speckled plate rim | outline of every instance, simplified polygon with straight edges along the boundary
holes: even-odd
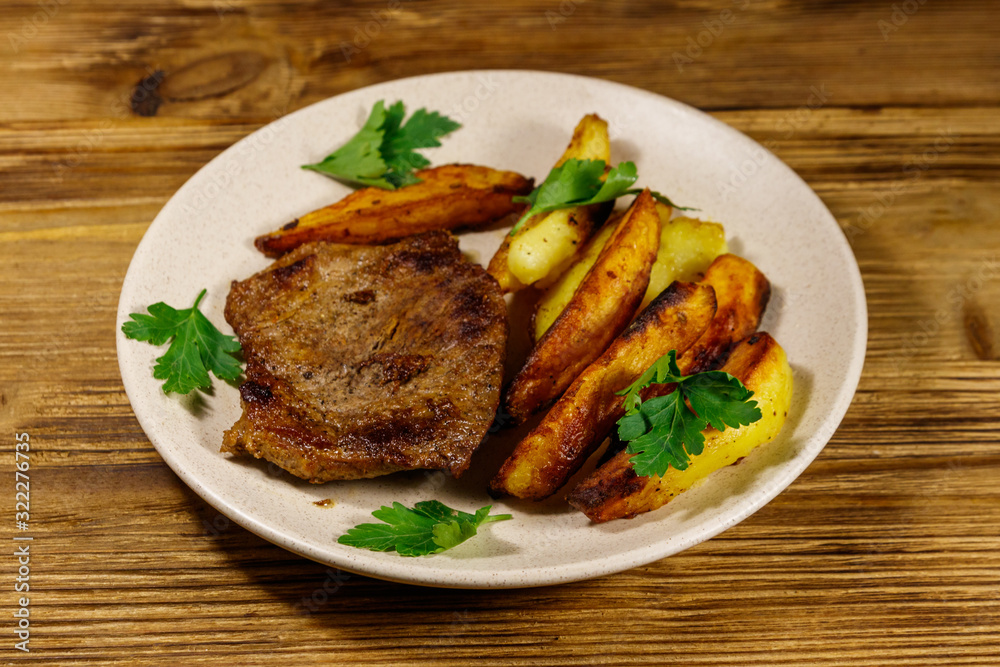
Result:
[[[862,371],[867,342],[867,310],[860,270],[839,225],[812,190],[787,166],[750,138],[690,106],[649,92],[611,82],[566,74],[513,70],[494,70],[442,73],[387,82],[342,94],[296,111],[242,139],[200,169],[164,207],[140,241],[123,283],[117,318],[118,359],[124,385],[139,423],[158,452],[184,483],[216,509],[255,534],[300,555],[346,570],[397,582],[449,588],[512,588],[572,582],[627,570],[679,552],[712,537],[745,519],[787,487],[816,457],[837,428],[851,402]],[[595,109],[607,117],[609,107],[625,115],[620,127],[628,149],[630,135],[644,115],[674,123],[665,140],[675,162],[684,152],[689,132],[703,137],[711,155],[729,168],[724,175],[750,173],[755,187],[741,192],[757,216],[738,225],[748,258],[756,263],[791,236],[810,240],[814,251],[795,270],[803,276],[833,282],[836,331],[830,331],[839,359],[828,359],[837,378],[821,396],[809,395],[803,414],[823,413],[803,434],[787,425],[768,455],[753,453],[743,464],[722,471],[658,512],[597,527],[579,523],[580,516],[552,519],[498,503],[497,511],[513,511],[528,527],[514,528],[515,521],[492,524],[486,531],[500,532],[508,545],[539,538],[531,524],[549,521],[553,532],[547,541],[552,550],[562,543],[558,536],[594,531],[580,543],[614,544],[632,534],[655,535],[680,525],[678,532],[608,553],[588,553],[567,547],[565,560],[546,564],[547,552],[530,553],[494,568],[488,546],[480,553],[465,546],[489,540],[481,536],[454,550],[456,557],[405,558],[343,547],[331,539],[313,539],[298,526],[287,526],[206,472],[233,463],[216,453],[216,460],[205,459],[207,450],[190,450],[170,429],[173,406],[155,394],[159,384],[150,377],[151,359],[163,351],[125,339],[119,328],[130,313],[176,289],[175,283],[191,283],[190,274],[175,273],[150,283],[152,270],[164,270],[161,242],[212,185],[226,197],[249,197],[268,177],[239,186],[233,160],[248,152],[258,158],[270,156],[272,138],[296,138],[315,116],[349,108],[352,120],[378,99],[404,99],[411,109],[426,105],[448,113],[449,106],[435,106],[433,99],[444,90],[455,100],[478,100],[485,110],[491,102],[478,94],[484,87],[515,88],[522,104],[538,114],[558,99],[560,119],[534,133],[530,145],[549,143],[560,151],[573,118]],[[785,312],[768,316],[780,343],[782,330],[794,339],[798,327],[808,325],[792,307],[823,313],[824,290],[811,282],[785,299]],[[494,164],[475,154],[449,155],[445,146],[433,156],[435,164],[466,160],[543,176],[552,151],[541,150],[525,164]],[[688,172],[710,163],[702,156],[692,169],[650,169],[660,179],[669,171],[679,184],[668,193],[682,203],[706,204],[683,197],[706,194],[708,185],[690,182]],[[386,494],[401,487],[371,480],[374,489],[360,495],[382,499],[361,514],[356,507],[344,526],[364,521],[369,510],[398,499]],[[759,216],[777,214],[782,235],[756,248],[753,230],[761,225]],[[233,278],[248,275],[246,268],[259,260],[233,259],[246,251],[244,239],[240,248],[220,251],[219,264],[234,264]],[[298,207],[305,210],[331,199],[311,185]],[[719,205],[715,214],[731,231],[729,214],[739,218],[746,202],[737,207]],[[781,223],[781,207],[791,204],[803,222]],[[206,314],[220,324],[222,296],[216,295]],[[259,222],[238,232],[248,237],[274,227]],[[479,131],[485,144],[492,140],[472,118],[465,119],[468,133]],[[815,368],[805,364],[801,376],[815,385]],[[771,274],[783,265],[762,266],[777,287],[783,284]],[[293,159],[296,164],[322,157],[314,152]],[[757,195],[760,188],[774,192],[774,203]],[[787,350],[799,381],[795,350]],[[216,392],[236,392],[216,381]],[[824,321],[812,333],[828,330],[832,324]],[[243,177],[261,171],[251,165]],[[307,492],[294,487],[285,495]],[[334,135],[345,138],[352,133],[345,130]],[[554,128],[559,138],[546,139]],[[273,477],[268,484],[285,484]],[[808,255],[807,245],[797,250]]]

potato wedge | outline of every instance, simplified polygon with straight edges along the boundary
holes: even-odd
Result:
[[[740,379],[753,393],[763,415],[761,420],[737,429],[731,428],[721,432],[711,428],[704,430],[705,444],[702,454],[693,457],[688,468],[682,471],[670,468],[663,477],[639,477],[630,465],[631,454],[621,451],[576,487],[568,496],[569,503],[584,513],[594,522],[603,522],[617,518],[627,518],[659,508],[716,470],[737,462],[758,446],[775,438],[785,422],[791,401],[793,381],[792,372],[783,349],[768,333],[754,333],[736,345],[722,369]]]
[[[620,216],[616,219],[609,220],[588,242],[579,253],[577,258],[543,294],[538,303],[531,323],[535,342],[539,340],[569,303],[580,284],[596,261],[606,243],[611,236],[621,218]]]
[[[664,289],[675,280],[685,282],[701,280],[708,267],[717,256],[727,251],[723,225],[683,217],[671,219],[672,207],[658,202],[657,209],[661,219],[661,233],[658,254],[650,274],[650,281],[640,309],[644,308]],[[610,231],[605,226],[590,241],[578,255],[574,262],[540,298],[533,322],[533,332],[536,341],[540,339],[565,306],[610,235]]]
[[[358,244],[382,244],[425,231],[482,225],[524,208],[511,200],[516,195],[527,195],[532,189],[534,181],[514,172],[497,170],[475,165],[452,164],[415,172],[422,182],[395,190],[386,190],[372,187],[359,189],[335,203],[307,214],[285,225],[277,231],[258,237],[254,245],[268,257],[278,257],[306,242],[319,240]]]
[[[576,252],[605,220],[614,206],[610,203],[560,210],[534,216],[525,222],[514,236],[506,236],[489,265],[488,272],[496,278],[505,292],[514,291],[548,278],[553,279],[567,266]],[[606,122],[594,113],[581,119],[574,131],[571,141],[555,166],[560,166],[569,159],[592,160],[603,160],[606,164],[610,163],[610,141]]]
[[[678,358],[678,365],[683,374],[692,374],[715,369],[725,362],[727,353],[734,344],[757,330],[770,297],[770,284],[766,277],[750,262],[736,255],[724,254],[716,258],[705,273],[702,283],[712,286],[715,291],[718,307],[712,322],[699,340]]]
[[[583,371],[537,426],[517,446],[490,484],[490,492],[495,495],[510,494],[521,498],[544,499],[562,486],[604,439],[617,420],[624,414],[623,399],[615,393],[628,386],[657,359],[672,349],[685,350],[701,336],[715,314],[716,302],[712,287],[687,283],[674,283],[653,301],[598,359]]]
[[[641,307],[645,306],[673,281],[692,282],[699,281],[704,273],[715,258],[728,251],[723,226],[717,223],[707,222],[685,217],[671,219],[672,208],[658,202],[658,210],[661,216],[661,228],[660,249],[656,261],[651,272],[649,285]]]
[[[500,245],[488,264],[487,272],[497,280],[503,294],[519,291],[527,286],[519,281],[508,268],[508,259],[511,241],[512,237],[505,233]],[[529,219],[525,224],[529,224],[532,221]],[[523,232],[524,227],[519,233]]]
[[[757,330],[769,299],[770,283],[762,273],[750,262],[736,255],[726,254],[718,257],[707,270],[701,283],[714,287],[717,303],[716,313],[709,326],[696,343],[678,356],[678,365],[682,374],[689,375],[719,368],[725,361],[734,344]],[[653,385],[642,392],[643,401],[673,391],[675,384],[664,385]],[[610,444],[603,456],[607,461],[626,446],[612,430]]]
[[[640,194],[620,222],[564,310],[533,349],[506,393],[505,406],[515,423],[519,423],[559,397],[581,371],[600,355],[631,320],[646,290],[651,267],[656,257],[659,238],[659,220],[652,195],[648,189]]]

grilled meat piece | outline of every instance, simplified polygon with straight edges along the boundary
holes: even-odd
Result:
[[[224,313],[239,337],[246,362],[246,380],[240,389],[244,415],[224,435],[222,451],[265,459],[310,482],[372,477],[408,469],[445,469],[457,477],[468,467],[471,457],[489,429],[498,406],[508,328],[505,303],[495,279],[460,254],[456,239],[446,232],[430,232],[384,246],[361,246],[316,242],[303,245],[245,281],[233,282]]]

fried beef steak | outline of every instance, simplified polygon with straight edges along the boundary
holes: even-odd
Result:
[[[444,469],[457,477],[468,467],[471,457],[489,429],[498,406],[508,328],[505,303],[495,279],[460,254],[456,239],[446,232],[431,232],[379,247],[315,242],[303,245],[246,280],[233,282],[224,314],[240,339],[246,363],[246,380],[240,388],[243,415],[224,435],[222,451],[265,459],[310,482],[372,477],[408,469]]]

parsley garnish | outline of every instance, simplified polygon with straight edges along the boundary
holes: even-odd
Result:
[[[514,235],[529,218],[536,215],[561,209],[607,202],[629,194],[638,194],[642,190],[631,187],[637,179],[637,168],[633,162],[628,161],[608,170],[607,177],[602,180],[606,167],[604,160],[587,160],[571,159],[551,170],[541,185],[525,196],[514,196],[513,201],[521,203],[527,203],[531,206],[512,227],[510,235]],[[684,210],[692,210],[685,207],[678,207],[665,196],[653,191],[654,198],[667,205]]]
[[[634,455],[630,460],[638,476],[663,476],[670,466],[683,471],[690,464],[690,457],[702,453],[705,439],[702,431],[710,426],[722,432],[728,426],[736,428],[756,422],[763,417],[756,401],[748,400],[754,395],[738,378],[721,371],[711,371],[682,377],[676,361],[676,351],[672,350],[660,358],[631,385],[617,394],[625,396],[624,405],[627,414],[618,421],[618,433],[620,440],[628,442],[627,452]],[[669,394],[642,401],[639,391],[653,384],[677,384],[676,389]]]
[[[359,524],[337,539],[340,544],[377,551],[394,551],[403,556],[417,556],[435,554],[458,545],[477,534],[477,528],[486,523],[511,519],[510,514],[489,515],[491,506],[482,507],[473,514],[453,510],[437,500],[417,502],[412,510],[397,502],[390,507],[383,506],[371,514],[384,523]]]
[[[207,388],[211,387],[210,371],[222,380],[235,381],[241,375],[241,363],[233,356],[241,351],[240,345],[235,337],[222,334],[198,309],[198,305],[206,293],[203,288],[191,308],[178,310],[162,302],[151,305],[147,309],[149,314],[134,313],[130,314],[131,321],[123,322],[122,331],[128,338],[148,342],[154,345],[161,345],[172,339],[170,346],[165,354],[157,359],[153,372],[153,377],[164,381],[163,392],[186,394],[196,388]]]
[[[423,108],[418,110],[404,123],[405,107],[401,100],[386,109],[383,101],[378,101],[374,106],[366,122],[359,132],[340,148],[320,162],[303,166],[302,168],[316,171],[355,186],[372,186],[390,190],[419,182],[412,172],[430,165],[429,161],[415,150],[440,146],[439,138],[461,127],[458,123],[436,112],[429,112]]]

